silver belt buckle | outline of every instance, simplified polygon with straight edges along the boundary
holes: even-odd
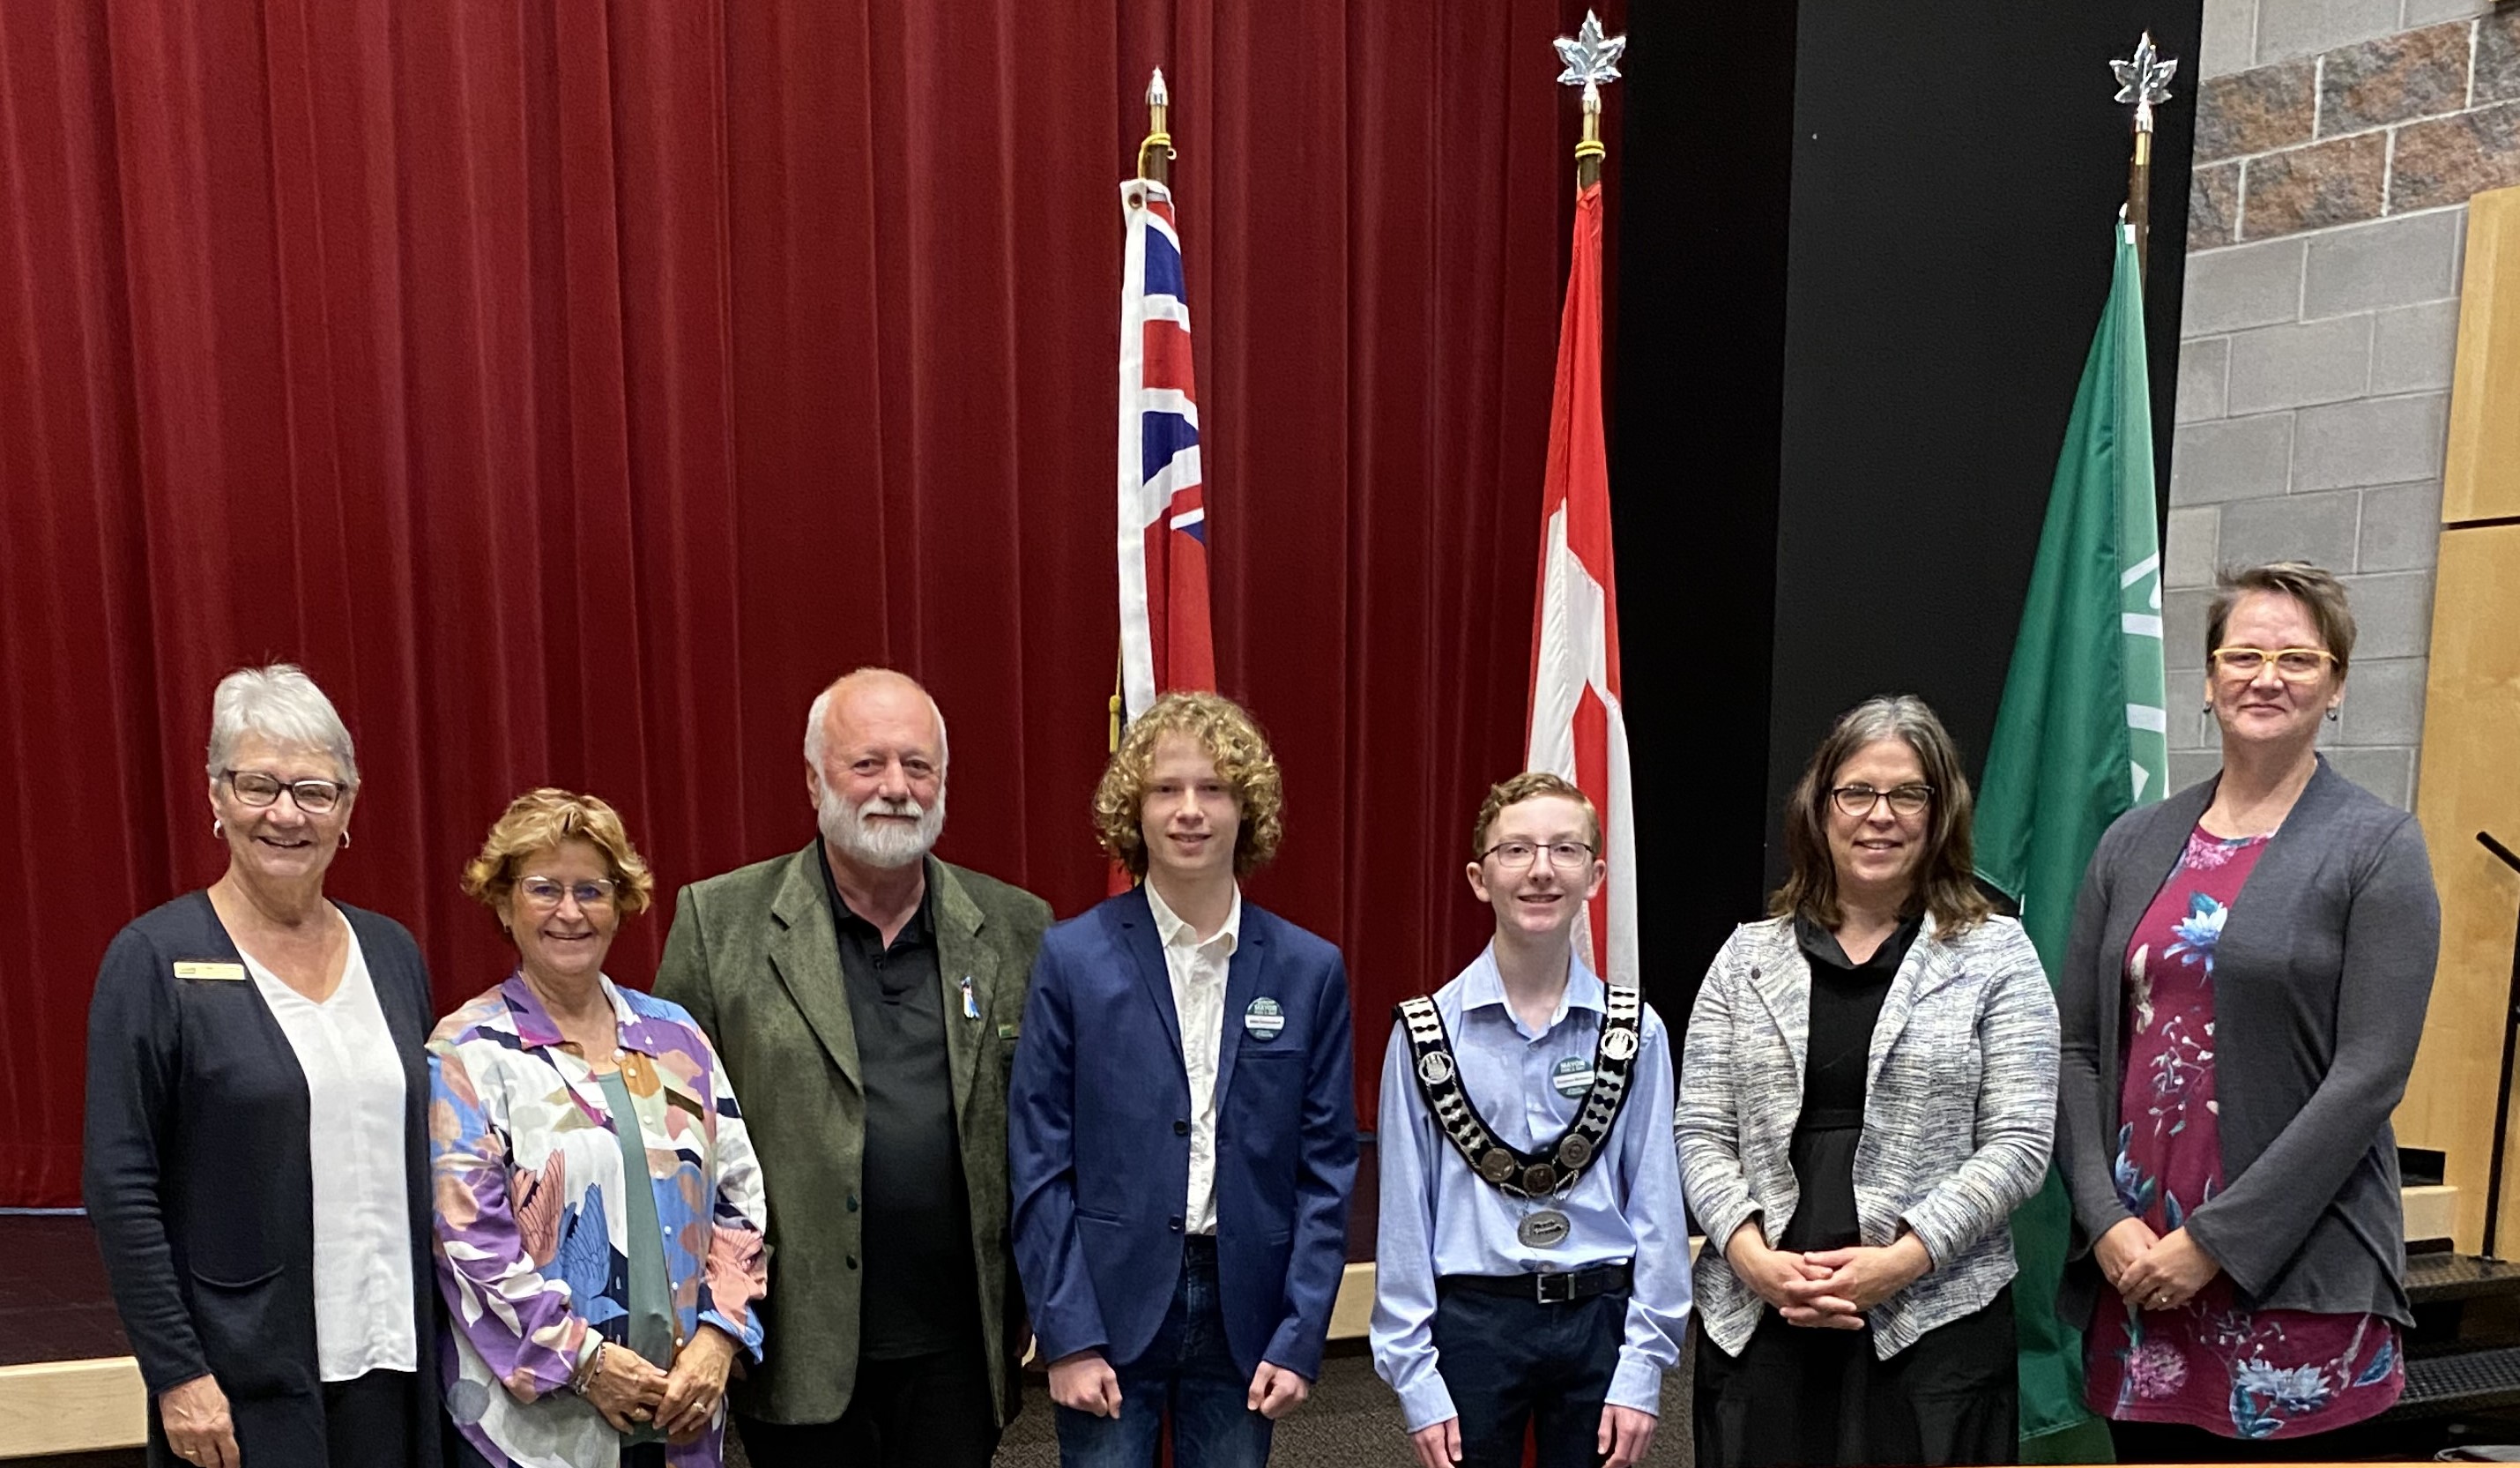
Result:
[[[1573,1303],[1575,1299],[1575,1275],[1570,1272],[1543,1272],[1535,1275],[1535,1294],[1537,1303],[1544,1305],[1561,1303]],[[1558,1288],[1552,1290],[1552,1281],[1557,1282]]]

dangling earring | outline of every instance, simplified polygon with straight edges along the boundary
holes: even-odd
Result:
[[[2327,722],[2334,723],[2338,722],[2340,718],[2340,705],[2331,705],[2326,708],[2324,715]]]
[[[339,845],[341,849],[348,849],[352,844],[349,831],[345,827],[340,836]]]
[[[224,839],[222,819],[214,817],[212,829],[214,839],[220,840]]]
[[[2198,743],[2201,747],[2206,744],[2211,731],[2213,704],[2209,701],[2200,706],[2198,728]]]

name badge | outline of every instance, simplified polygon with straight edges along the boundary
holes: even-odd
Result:
[[[1590,1090],[1595,1078],[1594,1063],[1590,1057],[1567,1057],[1556,1063],[1552,1079],[1553,1088],[1562,1096],[1572,1099],[1581,1098]]]
[[[241,982],[248,978],[247,970],[241,963],[214,961],[185,960],[176,962],[173,966],[175,976],[180,979],[196,981],[218,981]]]
[[[1284,1028],[1285,1021],[1279,1002],[1270,997],[1261,997],[1253,1000],[1247,1008],[1243,1022],[1246,1032],[1253,1040],[1264,1042],[1274,1041]]]

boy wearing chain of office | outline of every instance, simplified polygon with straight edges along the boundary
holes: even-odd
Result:
[[[1380,1082],[1377,1284],[1370,1340],[1377,1371],[1399,1396],[1420,1468],[1517,1468],[1528,1426],[1541,1468],[1630,1468],[1651,1446],[1664,1373],[1676,1367],[1691,1294],[1682,1186],[1670,1126],[1675,1094],[1667,1030],[1634,987],[1605,986],[1574,950],[1573,935],[1606,877],[1598,813],[1579,788],[1552,774],[1527,771],[1493,787],[1477,814],[1466,882],[1495,914],[1494,938],[1468,967],[1435,993],[1399,1005]]]

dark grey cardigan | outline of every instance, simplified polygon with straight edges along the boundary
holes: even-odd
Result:
[[[2390,1115],[2403,1093],[2420,1037],[2439,943],[2439,906],[2418,823],[2337,774],[2324,758],[2252,871],[2217,943],[2212,976],[2224,1192],[2186,1215],[2185,1228],[2224,1268],[2249,1307],[2381,1315],[2408,1325],[2400,1184]],[[2056,1156],[2074,1207],[2072,1254],[2058,1302],[2061,1319],[2083,1324],[2107,1289],[2089,1251],[2099,1234],[2129,1216],[2112,1181],[2122,1084],[2123,970],[2130,939],[2214,795],[2220,776],[2119,818],[2100,839],[2080,895],[2059,994],[2062,1042]]]

